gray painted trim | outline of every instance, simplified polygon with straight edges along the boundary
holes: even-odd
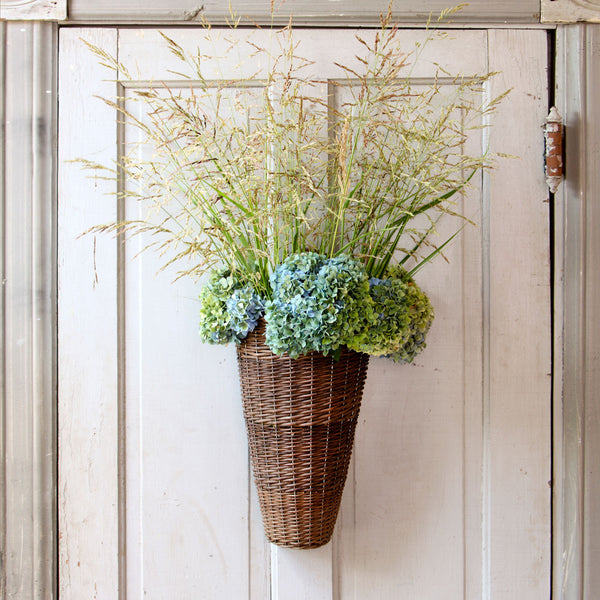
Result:
[[[181,0],[175,4],[170,0],[148,0],[142,3],[137,0],[69,0],[69,20],[74,23],[89,22],[101,22],[109,24],[130,22],[138,24],[151,23],[164,23],[197,24],[203,17],[216,24],[226,23],[230,15],[227,1],[221,0]],[[262,24],[286,23],[293,13],[295,25],[363,26],[379,24],[379,14],[387,11],[390,0],[338,0],[334,2],[319,0],[276,0],[275,5],[280,6],[273,20],[271,16],[271,0],[231,0],[232,8],[236,14]],[[540,22],[540,0],[471,0],[452,20],[457,23],[506,23],[535,24]],[[393,4],[395,19],[402,23],[425,24],[431,12],[436,15],[448,7],[459,3],[446,0],[397,0]]]
[[[598,511],[600,504],[600,278],[597,273],[600,259],[600,121],[597,114],[600,103],[600,25],[586,25],[585,64],[586,81],[585,86],[585,149],[579,159],[585,163],[585,230],[582,236],[585,241],[585,293],[584,398],[585,406],[584,429],[584,453],[582,469],[584,476],[583,516],[583,566],[584,572],[583,591],[585,600],[597,599],[600,588],[600,515]]]
[[[559,27],[557,45],[557,104],[565,119],[566,151],[566,184],[557,196],[557,246],[562,244],[564,253],[557,262],[557,307],[562,307],[562,315],[557,320],[556,373],[562,366],[562,381],[558,376],[555,392],[554,553],[554,600],[592,600],[600,587],[600,573],[597,567],[600,560],[600,516],[597,509],[600,504],[600,336],[600,210],[599,206],[600,190],[600,121],[596,110],[600,100],[600,25],[576,25]]]
[[[6,381],[6,355],[5,348],[6,344],[5,327],[5,298],[4,287],[5,275],[4,246],[3,241],[0,245],[0,380],[0,598],[6,597],[6,478],[6,443],[5,438],[6,408]],[[6,38],[6,24],[0,21],[0,240],[5,240],[5,212],[4,207],[6,171],[5,166],[5,120],[6,62],[5,58]]]
[[[2,267],[3,300],[1,320],[3,329],[2,408],[2,478],[1,482],[4,536],[2,540],[2,598],[28,600],[56,597],[56,284],[55,220],[56,114],[56,26],[46,22],[21,22],[2,23],[1,51],[4,70],[0,102],[3,107],[2,126],[4,130],[1,168],[4,184],[0,191],[3,220]]]

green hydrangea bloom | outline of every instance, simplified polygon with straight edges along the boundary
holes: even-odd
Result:
[[[391,352],[389,356],[392,360],[408,363],[412,362],[417,354],[421,352],[426,346],[426,337],[432,324],[434,317],[434,309],[425,293],[422,291],[412,279],[407,279],[407,292],[406,303],[409,308],[409,325],[407,338],[404,344],[395,351]],[[393,271],[390,276],[395,276]]]
[[[201,338],[204,342],[215,344],[226,344],[230,342],[239,342],[247,336],[248,332],[254,330],[259,318],[264,314],[264,303],[251,286],[245,285],[234,276],[229,269],[223,268],[212,272],[208,282],[200,291],[200,319],[199,330]]]
[[[418,353],[425,348],[425,338],[433,320],[433,309],[427,297],[401,267],[389,267],[385,279],[370,278],[370,297],[375,318],[371,325],[360,333],[349,345],[351,349],[377,356],[385,356],[393,360],[410,363]]]

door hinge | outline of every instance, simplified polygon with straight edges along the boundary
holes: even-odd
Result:
[[[545,121],[544,129],[545,143],[545,172],[547,185],[552,193],[555,193],[559,185],[563,179],[563,123],[562,118],[555,107],[552,107]]]

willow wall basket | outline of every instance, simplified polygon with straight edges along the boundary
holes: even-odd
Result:
[[[370,356],[344,349],[338,361],[315,352],[292,359],[286,355],[274,355],[264,341],[265,324],[262,319],[255,330],[237,348],[244,416],[247,430],[251,463],[258,494],[266,535],[271,542],[281,546],[300,548],[316,548],[330,541],[335,525],[352,450],[354,435]]]

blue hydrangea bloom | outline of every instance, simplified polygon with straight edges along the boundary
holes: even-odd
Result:
[[[304,253],[291,256],[275,269],[271,277],[272,299],[266,305],[265,317],[267,321],[266,342],[276,355],[285,352],[294,357],[312,351],[318,351],[327,354],[347,345],[366,325],[372,317],[369,307],[369,285],[366,272],[362,264],[347,255],[331,258],[315,253]]]

